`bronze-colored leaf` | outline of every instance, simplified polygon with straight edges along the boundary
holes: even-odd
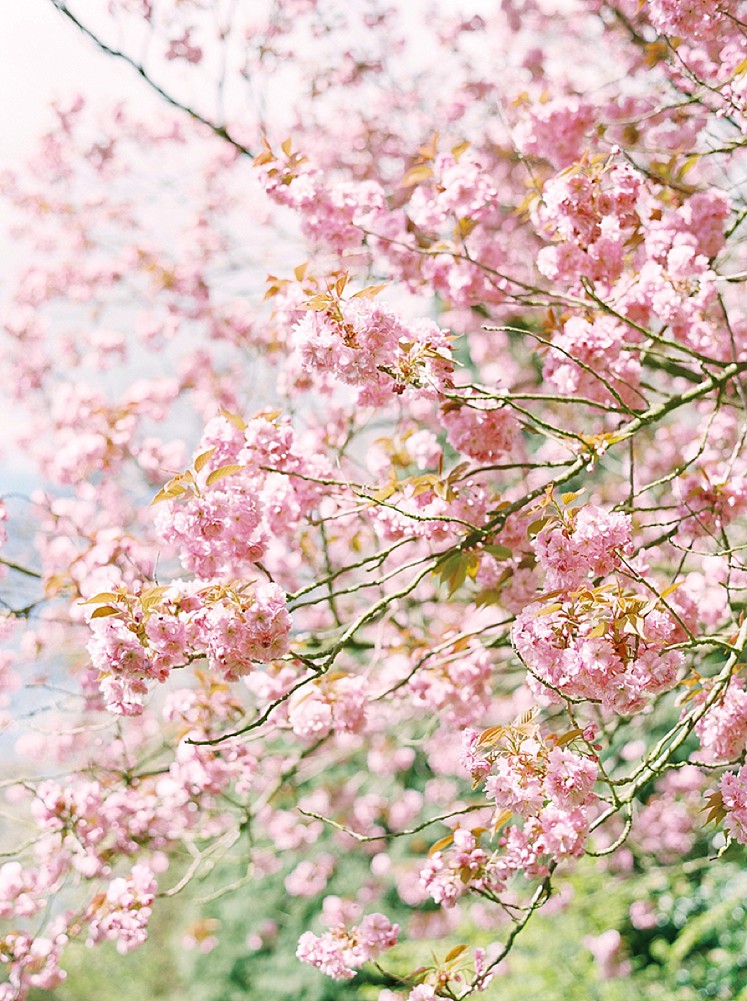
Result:
[[[95,609],[90,617],[91,619],[95,619],[119,614],[119,610],[109,605],[102,605]]]
[[[238,472],[246,468],[244,464],[230,464],[216,469],[211,472],[207,478],[206,485],[211,486],[223,479],[233,475]]]

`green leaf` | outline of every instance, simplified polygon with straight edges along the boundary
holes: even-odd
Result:
[[[527,528],[527,534],[529,538],[534,538],[551,519],[550,517],[542,517],[531,523]]]
[[[488,544],[483,547],[484,551],[488,553],[498,560],[503,560],[512,558],[513,554],[513,551],[507,547],[499,544]]]

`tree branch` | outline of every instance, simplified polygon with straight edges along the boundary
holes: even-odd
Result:
[[[172,107],[183,112],[195,121],[207,127],[218,137],[227,142],[243,155],[253,159],[254,155],[247,147],[230,135],[226,126],[211,121],[195,109],[181,101],[168,92],[153,79],[143,65],[139,63],[126,53],[107,44],[85,25],[79,19],[66,5],[62,0],[49,0],[54,8],[68,20],[103,53],[121,60],[131,67],[151,89]]]

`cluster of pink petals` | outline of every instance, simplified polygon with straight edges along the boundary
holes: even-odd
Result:
[[[633,552],[630,517],[620,512],[606,511],[591,503],[580,508],[567,510],[562,520],[551,519],[541,529],[534,540],[534,550],[538,563],[544,569],[548,588],[571,591],[594,578],[606,576],[620,567],[620,554],[630,556]]]
[[[706,37],[712,33],[718,22],[728,16],[724,11],[726,5],[720,0],[650,0],[647,12],[653,26],[662,34],[692,38]]]
[[[657,782],[656,792],[639,811],[634,820],[632,839],[638,850],[648,853],[661,864],[675,864],[691,851],[696,841],[698,830],[702,823],[703,801],[703,788],[707,780],[702,771],[694,765],[685,766],[667,773]]]
[[[288,652],[291,619],[287,610],[285,594],[277,584],[267,583],[217,589],[196,584],[171,587],[162,602],[145,610],[126,601],[111,606],[117,612],[90,621],[91,637],[87,645],[93,666],[100,672],[100,682],[108,710],[130,716],[141,712],[150,681],[164,682],[173,668],[202,657],[228,681],[234,681],[251,671],[256,662],[267,662],[284,656]]]
[[[302,738],[315,739],[326,736],[330,733],[359,733],[365,724],[369,688],[367,680],[362,676],[338,675],[329,679],[325,678],[298,691],[290,700],[288,720],[293,731]]]
[[[446,333],[429,319],[405,322],[389,309],[365,299],[351,299],[339,304],[339,313],[309,310],[297,324],[293,333],[294,348],[301,368],[321,376],[327,376],[358,388],[360,404],[379,406],[406,392],[431,398],[450,386],[452,369],[450,348]]]
[[[510,826],[500,841],[504,851],[503,865],[509,869],[521,868],[529,875],[542,874],[548,859],[574,856],[582,852],[591,819],[590,812],[597,800],[593,790],[599,768],[593,758],[559,746],[550,746],[530,732],[527,736],[514,738],[500,754],[494,756],[484,786],[487,797],[495,802],[497,816],[506,810],[523,821],[521,827]],[[465,750],[475,758],[475,734],[467,732],[464,737]],[[473,780],[481,778],[485,771],[477,759]]]
[[[60,858],[51,857],[47,865],[32,869],[24,869],[18,861],[10,861],[0,866],[0,918],[11,918],[14,914],[23,917],[28,917],[37,913],[47,905],[49,897],[59,885],[60,879],[65,870],[64,864]]]
[[[364,917],[358,925],[348,929],[343,926],[334,927],[320,937],[309,931],[301,934],[296,954],[300,960],[314,966],[332,978],[339,980],[348,980],[354,977],[358,968],[368,961],[377,958],[380,954],[397,944],[399,925],[393,925],[383,914],[373,913]]]
[[[157,516],[157,526],[163,540],[178,548],[181,561],[185,568],[207,578],[234,574],[261,559],[266,552],[266,538],[260,506],[251,485],[237,480],[234,484],[224,480],[204,495],[190,498],[186,503],[169,505],[160,509]]]
[[[31,990],[51,990],[59,986],[66,979],[66,972],[60,968],[61,953],[68,941],[65,920],[62,916],[54,919],[45,936],[36,937],[19,931],[9,932],[0,938],[0,961],[7,965],[7,981],[0,985],[0,1001],[23,1001]]]
[[[443,659],[433,658],[418,668],[408,685],[406,690],[416,706],[430,713],[437,713],[442,722],[458,728],[474,724],[483,716],[491,701],[492,695],[491,683],[494,669],[490,656],[482,647],[464,651],[455,656]]]
[[[491,462],[510,453],[516,441],[519,428],[515,418],[508,409],[470,402],[463,405],[450,403],[442,407],[442,418],[449,443],[458,451],[479,462]]]
[[[329,181],[324,171],[310,163],[307,158],[283,152],[258,168],[259,178],[270,198],[279,204],[291,207],[298,211],[304,233],[314,241],[325,244],[337,253],[360,247],[366,232],[377,227],[382,216],[386,215],[386,195],[384,189],[374,181]]]
[[[140,946],[147,938],[147,927],[151,914],[157,886],[153,873],[144,863],[137,863],[128,877],[117,877],[109,883],[105,893],[94,899],[86,916],[88,928],[88,943],[92,945],[103,940],[115,940],[118,953],[125,953]]]
[[[738,772],[726,772],[721,781],[721,792],[723,800],[723,806],[727,813],[724,826],[728,833],[741,844],[747,844],[747,765],[743,765]]]
[[[436,156],[432,168],[433,175],[428,184],[419,185],[415,190],[408,204],[409,218],[418,226],[425,230],[439,230],[446,224],[452,231],[457,220],[481,221],[492,217],[500,207],[500,200],[493,177],[469,150],[456,158],[452,153],[441,153]]]
[[[682,651],[665,649],[677,633],[677,623],[668,612],[654,608],[645,615],[641,629],[636,634],[624,631],[619,624],[627,613],[613,597],[594,610],[578,607],[572,599],[556,602],[562,606],[549,612],[540,602],[529,605],[518,616],[512,630],[514,645],[530,671],[529,685],[534,692],[553,698],[567,697],[600,702],[607,709],[625,715],[640,711],[649,697],[670,689],[675,684],[683,659]]]
[[[231,596],[207,603],[193,618],[196,631],[195,648],[199,651],[203,650],[212,669],[219,671],[228,680],[233,681],[252,670],[255,662],[267,662],[284,656],[288,651],[291,620],[287,610],[285,594],[276,583],[260,583],[246,593],[237,601]]]
[[[723,696],[711,706],[704,716],[700,718],[696,724],[695,731],[700,741],[701,747],[709,760],[722,761],[729,761],[739,757],[747,747],[747,693],[743,679],[738,677],[732,679]],[[705,691],[700,700],[705,698]]]
[[[459,898],[470,888],[478,890],[491,888],[502,889],[503,881],[496,882],[493,874],[487,869],[490,859],[487,853],[479,846],[477,837],[469,830],[458,828],[454,831],[452,844],[447,849],[434,852],[426,861],[420,871],[420,879],[423,887],[434,901],[442,907],[453,907]]]
[[[575,97],[561,97],[541,103],[533,104],[514,131],[514,137],[519,149],[526,154],[546,159],[556,170],[564,169],[579,159],[585,147],[587,134],[596,120],[597,111],[593,106]]]
[[[477,733],[470,729],[464,730],[460,764],[470,772],[475,785],[483,783],[486,796],[495,804],[495,821],[500,826],[512,815],[521,821],[506,827],[498,840],[498,849],[489,855],[479,846],[478,833],[457,829],[448,845],[432,854],[421,871],[421,882],[432,898],[443,907],[450,907],[469,889],[491,889],[500,891],[513,874],[522,873],[529,877],[541,877],[547,874],[549,861],[578,856],[583,852],[596,799],[594,788],[598,772],[596,760],[559,746],[549,746],[529,729],[516,732],[499,752],[492,753],[480,747]]]
[[[636,334],[623,326],[616,318],[602,315],[591,320],[578,316],[572,316],[565,323],[561,331],[553,336],[552,345],[544,359],[543,374],[551,385],[564,395],[576,395],[607,404],[618,402],[615,393],[627,406],[640,407],[642,398],[637,389],[640,382],[641,366],[638,356],[628,348],[636,339]]]
[[[615,165],[602,173],[588,173],[578,170],[567,170],[548,181],[544,186],[541,203],[535,213],[538,232],[550,234],[558,242],[541,250],[536,260],[541,273],[553,281],[563,281],[576,288],[581,277],[610,284],[620,277],[624,264],[625,244],[640,222],[637,210],[641,184],[641,178],[627,165]]]
[[[678,513],[681,519],[680,533],[692,537],[709,536],[719,532],[747,511],[747,480],[744,476],[724,475],[718,476],[718,469],[712,469],[710,477],[704,469],[693,469],[688,471],[674,484],[674,492],[678,505]]]
[[[288,420],[259,415],[247,422],[220,416],[208,422],[196,454],[207,458],[196,475],[197,491],[159,504],[156,515],[156,526],[162,538],[176,547],[184,567],[204,579],[245,575],[265,555],[270,540],[276,538],[286,540],[297,528],[301,520],[319,501],[321,490],[314,480],[330,472],[329,465],[297,438]]]

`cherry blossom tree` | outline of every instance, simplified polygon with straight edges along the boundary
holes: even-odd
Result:
[[[747,123],[747,4],[742,0],[436,0],[423,4],[328,0],[51,0],[61,24],[130,69],[161,101],[157,118],[125,104],[102,111],[86,93],[62,103],[33,160],[1,178],[23,261],[4,310],[3,369],[23,431],[17,442],[39,467],[33,495],[3,499],[3,725],[18,764],[2,789],[19,837],[0,867],[2,1001],[61,984],[70,939],[132,951],[146,939],[150,913],[229,855],[244,866],[237,893],[293,864],[285,891],[319,900],[319,916],[298,941],[297,958],[344,982],[366,964],[378,965],[382,1001],[466,998],[487,989],[520,932],[583,855],[614,868],[638,852],[674,868],[693,850],[714,858],[732,842],[747,843],[747,691],[744,681],[747,477],[747,339],[744,176]],[[324,891],[352,852],[366,861],[367,876],[350,900]],[[489,950],[453,938],[470,914],[494,936]],[[428,939],[421,967],[403,967],[397,942]]]

